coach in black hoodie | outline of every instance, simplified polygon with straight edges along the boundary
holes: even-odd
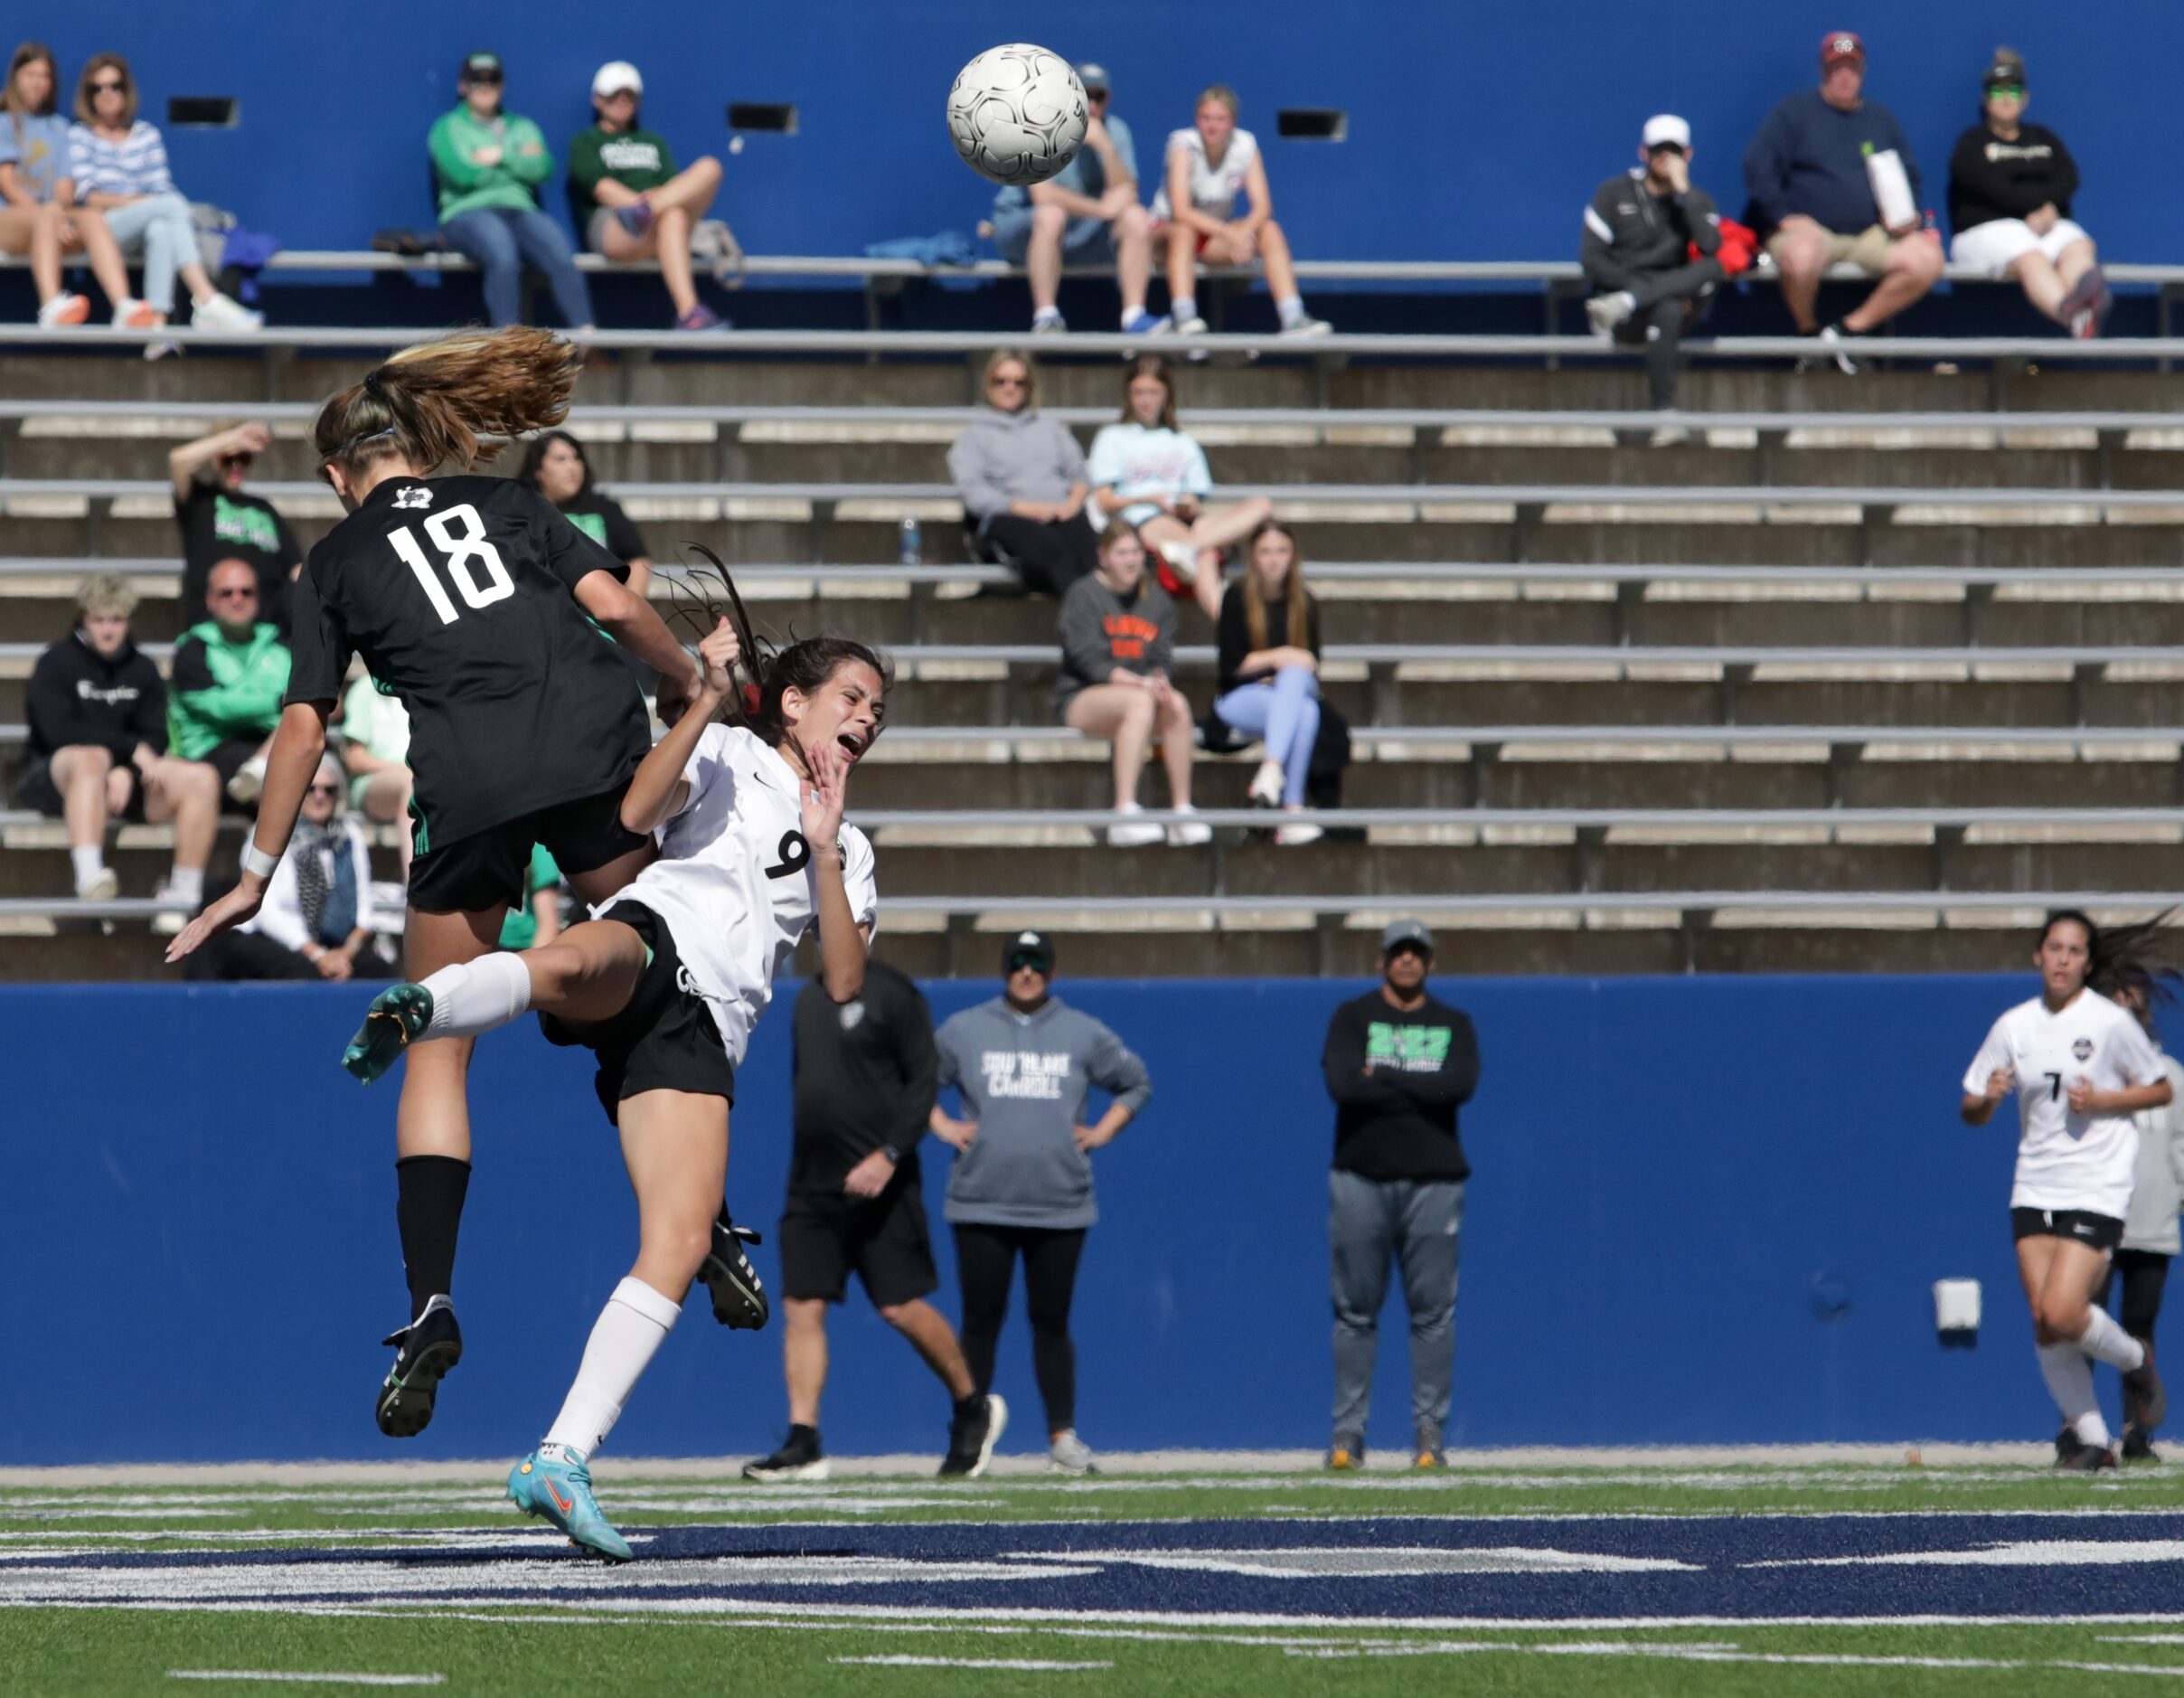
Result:
[[[2078,168],[2058,136],[2044,127],[2020,122],[2028,99],[2024,62],[2013,51],[1999,48],[1983,77],[1982,121],[1961,135],[1952,155],[1948,196],[1953,262],[2018,280],[2033,307],[2083,338],[2097,335],[2106,319],[2111,300],[2090,235],[2071,219],[2072,199],[2079,185]]]
[[[219,779],[212,766],[165,756],[165,691],[155,664],[135,646],[128,628],[136,597],[124,579],[93,576],[79,590],[79,622],[68,637],[46,649],[36,663],[25,694],[30,747],[18,789],[24,806],[67,820],[77,896],[108,901],[118,895],[118,880],[102,860],[108,817],[174,824],[174,863],[169,879],[155,895],[175,912],[192,912],[201,904],[204,870],[217,827]]]

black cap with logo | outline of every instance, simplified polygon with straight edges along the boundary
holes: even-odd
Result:
[[[1012,974],[1021,966],[1034,966],[1042,975],[1052,976],[1056,962],[1055,948],[1050,938],[1039,930],[1026,929],[1012,935],[1004,941],[1002,964],[1004,976]]]
[[[466,56],[458,74],[458,80],[465,82],[475,81],[497,82],[504,80],[502,62],[496,54],[487,52],[475,52]]]

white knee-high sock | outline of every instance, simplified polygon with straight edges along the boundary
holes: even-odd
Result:
[[[2042,1375],[2065,1420],[2085,1443],[2105,1447],[2110,1436],[2097,1407],[2089,1362],[2074,1340],[2035,1347]]]
[[[433,1013],[421,1039],[475,1036],[514,1021],[531,1007],[532,987],[528,967],[518,954],[497,952],[438,970],[419,982],[434,996]]]
[[[614,1427],[633,1389],[680,1316],[680,1306],[633,1276],[622,1278],[592,1329],[576,1379],[543,1443],[565,1447],[584,1458],[593,1454]]]
[[[2144,1348],[2141,1343],[2124,1332],[2118,1322],[2104,1309],[2095,1306],[2090,1309],[2091,1319],[2086,1330],[2076,1343],[2085,1356],[2127,1372],[2133,1371],[2144,1364]]]

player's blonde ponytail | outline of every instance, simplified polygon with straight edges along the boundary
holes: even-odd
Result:
[[[469,331],[403,350],[325,404],[314,426],[314,445],[320,467],[335,466],[352,478],[380,459],[399,458],[427,476],[447,466],[465,471],[494,457],[501,444],[480,444],[481,436],[510,438],[558,424],[565,418],[581,356],[575,345],[539,328],[513,327],[493,332]]]

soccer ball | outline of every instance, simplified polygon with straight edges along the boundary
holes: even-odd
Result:
[[[964,161],[984,177],[1003,185],[1027,186],[1046,181],[1066,169],[1078,152],[1087,128],[1088,110],[1084,89],[1071,66],[1059,56],[1037,45],[1017,43],[994,47],[973,59],[956,77],[947,98],[946,117],[952,140]]]

